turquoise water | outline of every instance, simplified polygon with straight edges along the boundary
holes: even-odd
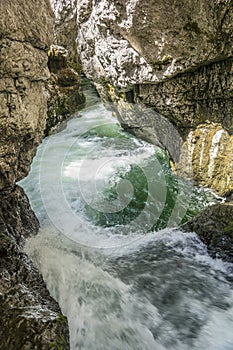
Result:
[[[39,234],[27,241],[26,250],[42,273],[50,292],[59,302],[63,312],[68,317],[71,340],[71,349],[92,350],[184,350],[188,349],[227,350],[233,349],[233,296],[232,291],[233,265],[209,258],[205,247],[194,233],[181,232],[177,227],[207,205],[220,200],[210,192],[178,178],[172,173],[166,152],[155,146],[139,140],[123,131],[117,121],[96,99],[93,104],[81,112],[82,116],[71,119],[63,131],[44,140],[35,157],[30,175],[21,182],[40,221],[41,227]]]

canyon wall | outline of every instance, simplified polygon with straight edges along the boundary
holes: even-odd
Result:
[[[0,169],[0,189],[13,186],[17,182],[28,174],[29,168],[37,146],[41,139],[45,125],[46,114],[47,106],[46,97],[44,93],[44,81],[48,79],[49,73],[47,66],[47,50],[51,41],[51,35],[53,32],[53,18],[49,4],[45,1],[45,5],[37,4],[33,2],[24,6],[15,0],[14,2],[5,0],[0,3],[1,16],[0,21],[1,58],[0,63],[0,99],[1,103],[0,120],[0,148],[1,152]]]
[[[51,5],[55,15],[55,29],[53,43],[48,53],[49,57],[49,69],[51,73],[51,77],[46,86],[48,102],[48,113],[45,133],[48,134],[52,133],[61,123],[83,107],[85,104],[85,96],[82,91],[80,75],[82,71],[81,64],[77,50],[77,44],[76,42],[78,30],[77,21],[77,8],[76,10],[77,0],[51,0]]]
[[[44,133],[47,111],[47,102],[44,85],[49,76],[47,53],[53,38],[54,24],[54,16],[49,1],[45,0],[38,2],[34,0],[25,2],[14,0],[0,1],[0,114],[0,248],[0,308],[1,312],[0,323],[0,350],[35,349],[58,349],[56,348],[68,349],[69,339],[68,327],[66,318],[62,316],[58,305],[50,296],[40,274],[23,252],[23,245],[26,237],[37,233],[39,225],[37,220],[31,209],[24,191],[15,184],[28,174],[33,157]]]
[[[233,161],[232,156],[233,134],[233,67],[232,63],[233,51],[233,0],[215,0],[208,2],[201,0],[190,1],[154,0],[118,0],[108,1],[76,0],[78,31],[77,44],[84,71],[95,83],[104,101],[114,109],[123,127],[150,142],[161,145],[167,149],[175,165],[177,173],[190,178],[194,181],[212,188],[222,195],[233,189]],[[169,123],[169,134],[165,132]],[[65,6],[72,3],[67,0]],[[160,116],[164,122],[158,122]]]

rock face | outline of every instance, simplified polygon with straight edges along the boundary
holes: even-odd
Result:
[[[0,322],[0,336],[1,340],[0,347],[1,350],[57,349],[69,349],[69,333],[66,319],[61,313],[59,306],[51,297],[41,276],[26,255],[22,252],[22,248],[25,238],[37,233],[39,224],[37,219],[31,209],[28,201],[23,190],[19,187],[15,187],[11,192],[0,191],[1,208],[0,206],[0,309],[1,313]]]
[[[39,143],[45,126],[46,112],[46,97],[44,93],[44,82],[48,77],[46,50],[50,43],[51,37],[53,30],[53,20],[51,10],[48,2],[44,0],[44,5],[32,3],[23,6],[17,1],[5,1],[0,3],[0,10],[1,14],[0,25],[0,40],[1,44],[0,61],[0,99],[1,103],[0,120],[0,150],[1,154],[0,165],[0,189],[10,186],[28,174],[30,164],[35,153],[36,147]],[[44,24],[40,21],[43,17]]]
[[[77,0],[51,0],[51,4],[55,14],[56,19],[55,24],[55,40],[56,44],[60,45],[66,48],[68,55],[67,59],[68,65],[74,69],[79,72],[81,69],[81,63],[78,55],[77,48],[77,36],[78,32],[77,19]]]
[[[45,135],[54,132],[62,122],[80,109],[85,105],[85,97],[80,87],[80,74],[75,69],[70,66],[68,51],[62,47],[56,45],[52,45],[49,51],[49,67],[51,74],[50,79],[46,82],[47,102],[47,118],[46,122]]]
[[[171,0],[124,0],[102,1],[80,0],[77,2],[78,22],[78,47],[84,71],[95,83],[104,100],[114,104],[114,108],[122,125],[139,136],[151,142],[162,144],[169,152],[176,164],[178,174],[191,176],[195,181],[211,187],[222,194],[233,188],[231,147],[232,143],[233,123],[233,67],[232,63],[233,51],[233,0],[215,0],[208,2],[201,0],[175,2]],[[180,136],[175,150],[171,150],[170,135],[161,133],[160,126],[156,121],[159,115],[165,117]],[[219,159],[224,167],[224,180],[219,173]],[[191,171],[181,170],[186,163]],[[145,119],[145,106],[149,110]],[[138,105],[143,107],[138,113]]]
[[[233,135],[230,136],[228,132],[224,129],[221,124],[210,123],[206,124],[200,124],[195,130],[191,131],[183,145],[180,160],[177,169],[178,173],[182,176],[195,179],[199,183],[214,189],[220,194],[224,195],[233,189]]]
[[[49,1],[45,0],[39,2],[33,1],[21,2],[17,0],[5,0],[0,2],[0,106],[0,208],[0,308],[1,312],[0,323],[0,350],[57,349],[68,349],[69,336],[66,318],[61,316],[61,312],[58,305],[50,296],[40,274],[34,267],[22,250],[25,237],[36,234],[38,229],[38,222],[31,209],[25,194],[15,183],[27,175],[37,146],[41,140],[45,126],[47,106],[44,83],[49,77],[47,53],[53,36],[54,18]]]
[[[206,209],[195,218],[189,222],[182,226],[187,231],[194,231],[198,234],[201,239],[207,246],[209,253],[215,258],[217,257],[232,263],[233,261],[233,253],[232,249],[233,243],[233,204],[216,204]]]
[[[67,119],[72,114],[83,107],[85,103],[85,97],[81,89],[80,82],[81,65],[77,51],[77,46],[76,42],[77,36],[77,12],[76,7],[77,1],[68,1],[52,0],[51,3],[56,17],[55,28],[55,34],[54,41],[56,45],[52,45],[49,51],[49,68],[51,73],[51,78],[48,82],[46,88],[48,100],[48,116],[46,126],[46,134],[53,132],[63,120]]]

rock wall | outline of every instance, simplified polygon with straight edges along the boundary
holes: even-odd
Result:
[[[22,250],[25,238],[37,233],[39,225],[38,221],[33,212],[23,190],[17,186],[11,191],[0,191],[0,301],[0,350],[58,349],[69,350],[69,334],[67,320],[61,313],[59,306],[50,295],[41,276],[30,260]]]
[[[193,231],[197,232],[202,241],[207,245],[208,250],[210,254],[213,258],[220,258],[224,260],[233,263],[233,253],[232,249],[233,243],[233,203],[229,204],[216,204],[207,208],[201,213],[183,226],[184,231]]]
[[[188,162],[192,179],[197,182],[210,187],[223,194],[233,188],[232,163],[233,101],[233,0],[215,0],[208,2],[201,0],[174,1],[170,0],[119,0],[107,1],[77,0],[78,48],[84,71],[88,77],[94,80],[99,91],[105,101],[111,103],[124,127],[139,136],[151,142],[160,144],[167,148],[176,165],[178,174],[190,176],[190,172],[183,168]],[[171,150],[170,135],[161,132],[161,123],[157,123],[158,115],[165,118],[179,135],[179,139],[175,144],[175,150]],[[223,171],[219,173],[219,162],[221,162]],[[145,106],[148,110],[145,122]],[[142,107],[138,114],[138,105]]]
[[[77,0],[51,0],[51,4],[56,18],[55,25],[55,43],[62,46],[66,48],[68,52],[68,64],[78,72],[80,72],[81,68],[81,64],[77,50],[77,37],[78,33],[77,16]]]
[[[53,133],[63,121],[67,119],[73,114],[82,108],[85,104],[86,99],[81,89],[81,83],[80,74],[73,68],[71,66],[69,58],[69,52],[63,47],[55,45],[52,45],[48,53],[49,55],[49,60],[48,64],[51,74],[50,79],[46,82],[47,104],[47,118],[46,122],[45,135]]]
[[[45,125],[46,113],[47,108],[46,103],[46,97],[44,93],[44,82],[49,76],[46,51],[51,41],[51,33],[53,33],[53,19],[51,9],[47,1],[43,1],[44,5],[38,4],[34,2],[23,6],[19,1],[7,1],[0,1],[0,10],[1,14],[0,23],[0,102],[1,106],[0,117],[0,151],[1,155],[0,164],[0,189],[10,186],[27,175],[33,157],[37,146],[41,139]]]
[[[44,85],[49,76],[47,52],[51,43],[54,29],[54,18],[49,1],[34,1],[5,0],[0,2],[0,115],[0,308],[1,312],[0,321],[0,350],[39,349],[57,348],[68,349],[69,337],[68,327],[66,318],[62,316],[58,304],[50,297],[42,278],[22,250],[25,237],[36,234],[38,229],[38,222],[33,213],[23,190],[16,186],[16,182],[27,175],[34,155],[43,135],[46,119],[47,103]]]
[[[51,73],[51,78],[46,86],[48,101],[48,115],[46,127],[46,134],[52,133],[57,128],[60,123],[68,118],[78,110],[82,108],[85,104],[85,97],[82,91],[80,76],[82,69],[80,60],[78,55],[76,42],[78,29],[77,24],[77,8],[76,10],[77,0],[51,0],[51,4],[55,15],[55,26],[54,45],[52,45],[49,51],[49,68]]]

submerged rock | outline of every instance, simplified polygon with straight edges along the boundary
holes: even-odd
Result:
[[[202,241],[206,244],[209,252],[212,257],[216,258],[220,258],[226,261],[233,263],[233,204],[216,204],[207,208],[202,212],[190,221],[181,227],[186,231],[193,231],[197,233]]]

